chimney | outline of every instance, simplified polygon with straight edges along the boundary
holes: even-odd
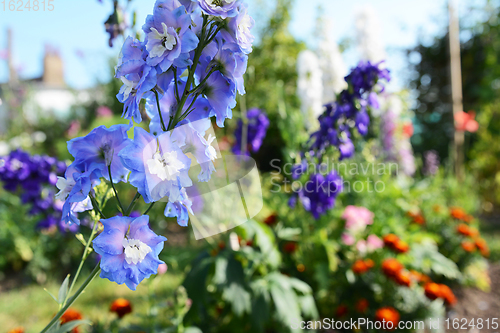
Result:
[[[60,56],[59,51],[50,45],[45,45],[45,52],[43,62],[44,69],[42,79],[43,84],[48,86],[59,87],[65,87],[64,76],[63,62]]]

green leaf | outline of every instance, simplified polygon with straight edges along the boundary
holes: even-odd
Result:
[[[300,235],[302,231],[301,230],[300,228],[283,228],[278,230],[277,231],[277,237],[281,239],[288,240],[295,240],[295,236]]]
[[[184,333],[203,333],[202,330],[197,327],[191,326],[193,327],[188,327],[184,329]]]
[[[46,291],[54,300],[55,301],[58,303],[59,303],[56,297],[45,288],[44,287],[44,291]]]
[[[223,299],[231,304],[233,312],[238,316],[242,316],[245,313],[250,313],[251,307],[251,298],[249,293],[239,284],[235,283],[231,283],[229,287],[224,289],[222,296]]]
[[[303,296],[299,296],[299,301],[302,312],[305,316],[312,319],[316,319],[319,318],[318,310],[317,309],[314,298],[311,294],[310,294]]]
[[[304,294],[310,294],[312,291],[311,287],[306,283],[298,279],[294,278],[288,278],[289,281],[291,285],[294,289],[299,291],[303,293]]]
[[[65,279],[61,285],[61,286],[58,293],[58,303],[62,305],[67,295],[69,287],[69,283],[70,275],[68,274]]]
[[[228,260],[227,258],[222,256],[218,256],[216,259],[215,264],[215,272],[212,280],[214,284],[223,284],[227,282],[227,273],[226,275],[228,264]]]
[[[91,325],[91,322],[88,320],[75,320],[77,321],[72,321],[65,324],[58,328],[54,333],[66,333],[70,331],[80,325],[86,324],[87,325]]]
[[[275,281],[271,285],[270,291],[271,293],[273,302],[276,308],[277,319],[285,325],[288,326],[293,322],[302,321],[298,304],[295,294],[292,289],[287,288],[280,284]]]

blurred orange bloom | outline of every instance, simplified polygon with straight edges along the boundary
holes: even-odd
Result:
[[[115,312],[118,316],[120,318],[124,317],[127,313],[128,314],[132,312],[132,307],[130,302],[126,299],[122,298],[119,298],[112,302],[112,303],[110,307],[110,312]]]
[[[400,253],[406,253],[409,249],[409,245],[405,241],[399,240],[394,244],[394,250]]]
[[[79,320],[83,319],[83,318],[80,312],[74,309],[70,308],[61,316],[60,320],[61,324],[64,324],[72,321]],[[78,333],[79,331],[78,327],[75,328],[71,330],[72,333]]]
[[[395,279],[396,283],[403,286],[410,287],[411,283],[410,273],[406,271],[402,270],[400,270],[397,274],[396,272]]]
[[[450,210],[450,214],[453,218],[461,220],[463,220],[467,214],[466,213],[462,208],[458,207],[451,207]]]
[[[397,310],[391,307],[384,307],[377,310],[375,316],[375,320],[378,321],[382,321],[391,322],[392,324],[392,329],[396,328],[398,323],[399,323],[400,316]],[[389,325],[390,326],[385,326],[387,327],[391,326]]]
[[[429,277],[428,276],[424,274],[414,270],[410,270],[410,276],[411,278],[419,283],[421,282],[423,283],[427,283],[431,281]]]
[[[461,244],[462,248],[467,252],[472,252],[476,250],[476,246],[473,242],[469,241],[463,241]]]
[[[413,222],[421,225],[425,224],[425,220],[424,216],[420,213],[414,213],[410,211],[406,214],[411,218],[412,218]]]
[[[440,297],[441,293],[441,289],[439,284],[432,282],[428,282],[430,283],[426,283],[424,287],[424,292],[427,297],[432,300],[434,300]]]
[[[363,298],[361,299],[360,299],[356,302],[355,307],[356,311],[357,311],[360,313],[365,313],[369,306],[369,302],[365,299]]]
[[[399,240],[398,236],[397,236],[394,234],[388,234],[384,236],[383,239],[385,245],[391,248],[393,248],[395,243]]]
[[[405,137],[408,138],[412,137],[414,132],[414,128],[412,122],[408,122],[404,124],[402,129]]]
[[[478,130],[479,126],[478,122],[474,119],[475,117],[475,113],[474,111],[470,111],[467,113],[462,111],[455,114],[454,115],[455,123],[455,127],[457,131],[467,131],[472,133],[477,131]]]
[[[387,259],[385,259],[382,264],[382,269],[383,273],[390,277],[394,277],[397,273],[403,269],[403,266],[397,259],[391,258]]]
[[[366,272],[374,266],[374,262],[370,259],[365,260],[359,259],[357,260],[356,260],[352,266],[352,269],[355,274],[362,274]]]
[[[440,284],[440,297],[444,299],[445,303],[451,306],[453,306],[455,303],[456,305],[457,300],[454,294],[450,288],[446,285],[442,284]]]
[[[475,244],[480,251],[481,253],[484,257],[488,257],[489,255],[489,247],[487,243],[484,239],[480,238],[478,238],[475,240]]]
[[[473,231],[465,224],[462,223],[457,226],[457,232],[465,236],[471,236],[473,233]]]
[[[9,331],[7,332],[9,333],[23,333],[25,332],[23,327],[18,327],[13,329]]]
[[[278,215],[275,213],[274,213],[265,218],[263,222],[268,225],[270,226],[276,223],[278,219]]]
[[[286,242],[283,247],[283,250],[288,253],[292,253],[296,251],[298,248],[298,244],[295,242]]]
[[[348,309],[346,305],[339,305],[336,310],[335,313],[336,313],[336,317],[342,317],[348,313]]]

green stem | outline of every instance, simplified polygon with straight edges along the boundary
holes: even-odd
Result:
[[[144,215],[145,215],[151,210],[155,203],[156,202],[152,202],[148,208],[143,214]]]
[[[99,207],[98,203],[95,198],[92,194],[89,194],[89,196],[91,200],[93,206],[96,211],[100,214],[102,218],[106,219],[105,215],[102,212]]]
[[[153,91],[156,97],[156,101],[159,115],[160,119],[160,123],[163,130],[164,131],[166,131],[166,128],[163,119],[162,115],[159,101],[159,97],[158,93],[155,88]]]
[[[134,206],[135,206],[136,200],[138,200],[141,195],[139,192],[137,192],[129,205],[126,210],[124,214],[125,216],[129,216]]]
[[[78,278],[82,268],[85,261],[88,256],[88,251],[90,244],[94,237],[98,225],[98,221],[94,221],[94,225],[90,236],[87,242],[83,253],[82,258],[74,278],[70,286],[63,303],[62,302],[61,307],[65,305],[68,298],[71,293]]]
[[[111,185],[118,203],[119,207],[121,210],[122,214],[126,213],[125,212],[123,208],[122,204],[120,200],[116,189],[114,185],[111,173],[111,165],[108,165],[108,171]]]
[[[55,316],[49,323],[40,333],[44,333],[48,331],[52,326],[58,322],[61,317],[72,304],[74,303],[87,287],[90,283],[100,272],[101,271],[99,263],[98,263],[91,273],[87,278],[85,281],[75,293],[67,302],[65,306],[61,308]]]
[[[218,65],[217,66],[213,66],[209,72],[204,78],[198,85],[188,92],[190,94],[195,92],[202,87],[211,75],[216,71],[220,69]]]

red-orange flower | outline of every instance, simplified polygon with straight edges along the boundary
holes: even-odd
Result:
[[[442,284],[440,284],[440,297],[444,299],[445,303],[451,306],[453,306],[457,301],[457,300],[454,294],[450,288],[446,285]]]
[[[478,122],[474,119],[475,117],[475,113],[474,111],[470,111],[467,113],[463,111],[461,111],[454,114],[455,123],[455,127],[457,131],[463,131],[461,132],[467,131],[472,133],[477,131],[479,127],[479,126]]]
[[[450,215],[454,218],[459,220],[463,220],[467,214],[462,208],[458,207],[451,207],[450,210]]]
[[[473,242],[469,241],[464,241],[461,243],[461,247],[467,252],[472,252],[476,250],[476,246]]]
[[[489,250],[488,244],[487,243],[484,239],[480,238],[478,238],[475,240],[475,244],[481,253],[484,257],[488,257],[490,253]]]
[[[411,283],[411,280],[410,273],[406,271],[402,270],[400,270],[395,276],[395,282],[400,285],[410,287]]]
[[[130,302],[126,299],[122,298],[118,298],[111,304],[110,309],[111,312],[115,312],[118,316],[120,318],[124,317],[127,313],[128,314],[132,312],[132,307]]]
[[[352,266],[352,269],[355,274],[362,274],[366,272],[375,265],[371,259],[364,260],[360,259],[357,259]]]
[[[394,234],[388,234],[384,236],[383,239],[385,245],[391,248],[393,248],[394,244],[399,240],[398,236],[397,236]]]
[[[335,313],[336,313],[336,317],[342,317],[348,313],[348,309],[346,305],[339,305],[336,310]]]
[[[392,307],[384,307],[377,310],[375,316],[375,320],[378,321],[384,321],[387,323],[392,322],[392,327],[390,324],[386,324],[386,328],[390,329],[391,330],[396,328],[399,322],[400,316],[398,311]]]
[[[401,240],[398,240],[394,245],[394,250],[400,253],[404,253],[408,251],[409,249],[409,245],[405,242]]]
[[[80,312],[74,309],[70,308],[61,316],[60,320],[61,324],[64,324],[72,321],[79,320],[83,319],[83,318]],[[78,333],[79,331],[77,326],[76,328],[72,329],[71,333]]]
[[[427,297],[432,300],[434,300],[440,297],[441,295],[441,289],[439,284],[432,282],[428,282],[430,283],[425,284],[424,288],[424,292]]]
[[[405,137],[409,138],[413,135],[414,131],[413,125],[412,122],[408,122],[404,124],[402,129]]]
[[[9,331],[7,332],[9,333],[23,333],[25,332],[23,327],[18,327],[13,329]]]
[[[295,242],[286,242],[283,247],[283,250],[288,253],[292,253],[296,251],[298,248],[298,244]]]
[[[360,299],[356,302],[355,307],[356,311],[357,311],[360,313],[365,313],[369,306],[369,302],[365,299],[363,298],[361,299]]]
[[[410,211],[406,214],[411,218],[412,218],[413,222],[418,224],[423,225],[425,223],[425,219],[421,213],[414,213]]]
[[[457,232],[465,236],[471,236],[473,233],[473,231],[465,224],[462,223],[457,226]]]
[[[397,260],[393,258],[388,258],[390,259],[385,259],[382,264],[382,270],[387,276],[392,277],[396,276],[397,273],[403,269],[403,265]]]
[[[274,213],[265,218],[263,222],[268,225],[272,225],[276,223],[278,219],[278,215],[275,213]]]
[[[429,277],[428,276],[424,274],[414,270],[410,270],[410,276],[411,278],[419,283],[427,283],[431,281]]]

